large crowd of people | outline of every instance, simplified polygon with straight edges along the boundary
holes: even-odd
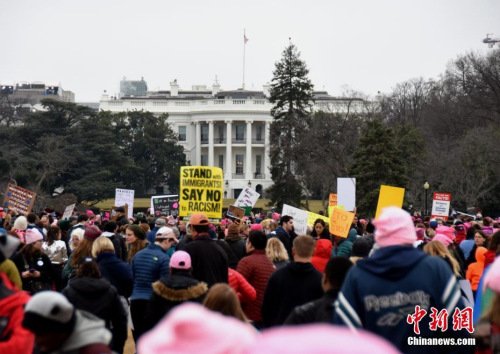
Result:
[[[490,217],[457,215],[446,219],[414,216],[399,208],[389,207],[375,220],[354,218],[347,238],[329,234],[329,224],[318,218],[303,236],[295,234],[293,217],[272,212],[253,214],[243,219],[225,217],[214,225],[204,213],[193,213],[187,221],[171,216],[156,216],[139,213],[129,220],[121,207],[110,221],[94,209],[62,220],[60,214],[52,210],[22,215],[13,210],[0,210],[0,353],[124,353],[127,341],[140,353],[250,353],[309,352],[438,353],[443,352],[500,353],[500,224]]]

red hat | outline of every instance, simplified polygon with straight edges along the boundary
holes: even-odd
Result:
[[[87,240],[93,241],[99,237],[102,233],[97,226],[88,226],[84,228],[84,238],[89,239]]]

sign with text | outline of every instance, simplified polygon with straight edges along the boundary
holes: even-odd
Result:
[[[336,236],[347,238],[349,232],[351,228],[352,222],[354,218],[355,214],[351,212],[345,211],[335,206],[332,215],[330,218],[330,233]]]
[[[157,217],[160,216],[177,216],[179,208],[179,195],[163,195],[159,196],[151,196],[151,213]]]
[[[36,193],[26,189],[16,186],[17,185],[8,184],[5,195],[3,203],[3,207],[15,210],[21,214],[26,214],[30,213],[33,207],[34,201],[36,197]]]
[[[295,233],[298,235],[303,235],[307,233],[308,212],[291,206],[284,203],[281,215],[283,216],[287,215],[293,217],[293,222]]]
[[[375,218],[378,218],[382,212],[383,209],[390,206],[395,206],[401,208],[403,204],[405,189],[403,188],[395,187],[391,186],[381,185],[376,213]]]
[[[223,176],[222,169],[216,167],[198,166],[182,166],[180,174],[180,184],[179,215],[182,217],[188,217],[192,214],[198,212],[203,212],[212,221],[216,221],[221,219],[222,215],[223,197],[222,199],[223,189]]]
[[[330,223],[330,219],[327,217],[323,215],[317,214],[312,212],[308,212],[308,220],[307,225],[311,227],[314,227],[314,223],[317,219],[321,219],[322,220],[326,223],[328,224]]]
[[[260,196],[260,194],[256,192],[256,191],[249,187],[245,187],[240,194],[237,199],[234,205],[240,207],[253,207],[258,200]]]
[[[135,192],[134,190],[122,189],[116,188],[115,193],[115,201],[114,206],[118,207],[123,206],[126,204],[128,205],[128,209],[127,218],[129,219],[133,217],[134,197]]]
[[[356,178],[337,178],[337,204],[343,206],[345,210],[349,211],[353,211],[356,206]]]
[[[445,193],[434,193],[433,199],[432,212],[431,218],[439,217],[445,219],[443,220],[447,220],[449,214],[451,199],[451,194]]]
[[[62,220],[65,220],[69,219],[72,215],[75,208],[76,204],[72,204],[66,207],[62,217]]]
[[[328,212],[328,216],[331,216],[333,212],[333,207],[338,205],[338,201],[337,194],[333,193],[330,193],[329,196]]]
[[[239,219],[243,219],[243,218],[245,214],[245,209],[241,208],[238,207],[230,204],[227,212],[227,216]]]

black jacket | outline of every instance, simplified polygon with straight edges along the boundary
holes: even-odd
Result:
[[[288,316],[295,307],[319,298],[323,295],[323,290],[321,285],[322,275],[311,263],[293,262],[284,267],[277,270],[271,275],[265,291],[262,306],[262,316],[266,327],[282,325]]]
[[[199,234],[197,238],[187,244],[183,250],[191,255],[192,269],[192,274],[194,278],[200,281],[204,281],[210,287],[216,283],[228,283],[228,258],[226,252],[207,234]]]
[[[23,257],[23,253],[20,252],[12,259],[16,266],[21,276],[23,290],[30,292],[31,290],[30,282],[40,282],[51,286],[53,279],[53,271],[51,262],[49,258],[45,254],[41,254],[30,259],[30,258]],[[22,278],[22,272],[26,271],[32,269],[40,272],[40,277],[36,278]]]
[[[239,260],[231,248],[225,240],[216,240],[216,242],[225,252],[228,258],[228,264],[229,268],[236,270],[237,265],[239,261]]]
[[[317,323],[332,323],[333,319],[334,303],[337,298],[340,289],[329,289],[321,298],[296,307],[289,315],[284,324],[287,325],[297,325]]]
[[[207,284],[203,282],[198,281],[192,277],[189,271],[177,270],[175,274],[161,279],[153,284],[153,293],[148,303],[145,315],[145,322],[146,330],[153,328],[170,310],[176,306],[188,301],[200,303],[202,302],[208,290]]]
[[[246,246],[246,241],[241,238],[241,236],[237,235],[228,235],[225,239],[225,240],[234,253],[238,259],[238,261],[245,257],[247,253]]]
[[[98,255],[96,261],[98,263],[99,269],[103,277],[109,281],[117,290],[119,295],[129,298],[132,293],[133,287],[133,279],[132,272],[129,265],[117,257],[115,253],[107,252],[103,252]]]
[[[124,345],[127,338],[127,314],[115,287],[110,284],[106,279],[101,278],[77,277],[70,280],[69,284],[62,292],[75,307],[89,312],[104,320],[107,328],[111,330],[113,337],[111,348],[119,353],[123,352]]]

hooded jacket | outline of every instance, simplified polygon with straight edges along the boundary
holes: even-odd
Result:
[[[266,327],[282,325],[288,316],[295,307],[319,298],[323,295],[323,291],[321,283],[322,279],[322,274],[313,267],[312,263],[293,262],[273,273],[270,278],[265,291],[262,306],[262,316]]]
[[[484,269],[485,255],[488,250],[484,247],[477,247],[475,255],[477,261],[469,265],[466,275],[466,279],[470,281],[472,290],[475,291],[478,289],[479,282],[483,273]]]
[[[326,239],[319,239],[316,243],[314,255],[313,256],[311,262],[316,269],[322,273],[324,272],[326,265],[331,257],[333,246],[331,241]]]
[[[148,303],[145,315],[145,322],[146,330],[153,328],[171,309],[187,301],[201,303],[208,291],[207,283],[200,282],[192,277],[189,271],[185,270],[176,270],[172,276],[162,278],[153,284],[153,293]]]
[[[347,238],[340,241],[338,245],[337,250],[332,253],[333,256],[339,256],[349,258],[350,256],[353,244],[357,237],[357,232],[356,228],[352,227],[349,232]]]
[[[447,264],[438,257],[429,256],[420,250],[409,246],[390,246],[380,248],[372,257],[358,261],[356,266],[351,268],[347,275],[335,305],[334,323],[343,324],[353,328],[357,327],[366,329],[385,338],[405,353],[420,353],[423,348],[416,346],[408,346],[408,337],[415,337],[413,324],[407,324],[407,317],[415,312],[416,305],[429,312],[420,322],[420,337],[436,337],[444,333],[438,331],[431,331],[429,327],[430,317],[430,308],[434,307],[439,311],[446,309],[449,315],[448,331],[443,334],[447,337],[455,336],[460,337],[468,336],[462,332],[449,331],[453,328],[452,315],[455,307],[463,308],[460,298],[460,292],[455,275],[450,270]],[[429,347],[427,352],[438,352],[438,347]]]
[[[272,237],[277,237],[283,244],[288,254],[290,260],[293,260],[292,247],[293,240],[291,235],[282,227],[280,225],[275,231],[275,235]]]
[[[131,270],[128,264],[127,264],[118,258],[115,253],[107,252],[103,252],[98,255],[96,261],[103,277],[107,279],[112,285],[116,287],[118,294],[127,298],[132,294],[133,284],[133,279]]]
[[[230,234],[229,235],[225,237],[225,240],[234,253],[238,259],[238,261],[242,259],[246,254],[247,253],[246,246],[246,241],[242,239],[240,235],[236,235]]]
[[[71,280],[68,285],[62,292],[75,307],[75,308],[89,312],[104,320],[108,329],[112,328],[113,338],[112,349],[120,353],[122,352],[127,336],[127,314],[119,297],[116,288],[109,283],[106,279],[102,278],[78,277]]]
[[[31,297],[25,292],[19,291],[6,275],[0,272],[0,353],[6,353],[29,354],[33,353],[34,337],[33,333],[23,327],[22,323],[24,316],[24,307]]]

